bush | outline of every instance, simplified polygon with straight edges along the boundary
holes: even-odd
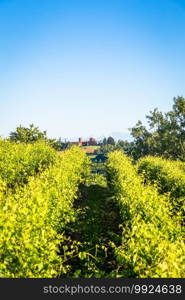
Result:
[[[0,177],[3,182],[7,185],[7,187],[12,189],[17,186],[25,184],[28,182],[29,176],[32,176],[38,173],[43,171],[56,161],[57,155],[56,151],[49,146],[47,146],[44,142],[40,142],[33,144],[25,144],[21,143],[19,144],[4,140],[0,140]]]
[[[122,245],[114,250],[117,256],[118,266],[117,277],[185,277],[185,270],[183,262],[185,258],[185,247],[183,241],[181,229],[175,219],[171,218],[169,213],[170,209],[170,204],[167,200],[166,196],[159,195],[154,187],[143,185],[142,180],[137,174],[136,168],[132,164],[129,158],[118,151],[110,153],[107,165],[107,169],[108,183],[116,198],[119,204],[122,217],[123,229]]]
[[[0,208],[0,228],[1,232],[0,239],[0,277],[21,277],[25,278],[36,277],[40,278],[45,277],[55,277],[66,272],[68,267],[65,262],[65,257],[60,256],[59,248],[63,246],[64,238],[64,231],[68,223],[74,220],[75,216],[75,211],[73,207],[73,202],[77,195],[78,187],[79,183],[83,181],[88,168],[88,163],[86,155],[79,148],[72,148],[59,157],[54,165],[36,177],[31,177],[27,185],[23,187],[18,188],[15,193],[6,194],[1,195]]]
[[[165,193],[169,193],[171,202],[173,207],[173,212],[176,214],[180,213],[184,218],[185,214],[185,174],[183,170],[184,164],[183,162],[172,161],[158,157],[149,156],[139,160],[137,167],[139,173],[143,175],[146,183],[154,183],[157,185],[159,192],[163,194]]]

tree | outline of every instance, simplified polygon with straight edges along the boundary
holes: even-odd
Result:
[[[46,143],[48,144],[56,150],[58,151],[62,150],[63,146],[63,144],[60,139],[56,140],[57,139],[46,139]]]
[[[115,141],[113,137],[109,136],[107,139],[107,142],[105,142],[109,145],[115,145]]]
[[[132,150],[132,154],[135,159],[139,159],[138,158],[148,154],[153,155],[163,156],[167,158],[175,159],[179,159],[185,161],[185,98],[181,97],[176,97],[178,98],[174,98],[174,104],[171,111],[164,113],[160,112],[156,107],[153,111],[150,111],[150,115],[147,115],[146,117],[148,124],[148,129],[144,126],[140,120],[134,127],[130,129],[131,134],[134,138],[134,141]]]
[[[125,154],[130,155],[132,155],[133,148],[134,144],[133,142],[129,142],[126,140],[119,140],[116,145],[117,150],[122,150]]]
[[[41,140],[45,140],[47,139],[46,135],[46,131],[41,132],[38,127],[35,127],[32,123],[28,128],[21,126],[17,127],[15,132],[11,132],[10,135],[10,140],[17,142],[33,143],[34,142]]]
[[[107,143],[107,139],[105,137],[102,142],[103,145],[106,145]]]
[[[29,143],[33,143],[39,141],[43,141],[47,144],[54,148],[56,150],[62,150],[64,147],[64,143],[62,143],[61,139],[55,140],[57,139],[53,139],[47,138],[46,133],[47,135],[46,131],[41,132],[38,127],[37,127],[32,124],[27,127],[29,128],[21,126],[17,127],[15,132],[11,132],[10,135],[10,140],[17,142]]]

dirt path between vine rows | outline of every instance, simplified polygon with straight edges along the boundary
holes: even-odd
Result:
[[[112,277],[113,272],[116,270],[117,264],[113,248],[113,242],[117,247],[121,242],[121,231],[119,227],[120,221],[121,220],[118,207],[116,206],[111,194],[106,185],[106,181],[103,183],[93,182],[89,185],[85,185],[81,187],[81,195],[75,204],[76,208],[78,211],[78,217],[71,229],[71,236],[72,240],[79,243],[79,254],[70,260],[71,269],[69,277],[79,277],[83,278],[94,277]]]

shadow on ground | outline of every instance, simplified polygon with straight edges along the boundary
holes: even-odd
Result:
[[[121,244],[121,231],[119,225],[121,221],[118,208],[115,201],[107,187],[100,184],[93,184],[89,185],[85,185],[81,186],[80,196],[75,203],[75,207],[78,212],[76,222],[70,226],[70,232],[67,233],[71,238],[73,242],[78,243],[78,255],[72,256],[70,259],[70,263],[71,269],[67,277],[79,277],[83,278],[94,277],[111,277],[111,272],[115,270],[117,266],[114,252],[113,245],[117,246]]]

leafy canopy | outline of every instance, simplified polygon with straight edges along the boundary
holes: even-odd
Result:
[[[10,140],[15,142],[24,143],[34,143],[38,141],[45,141],[46,143],[47,144],[51,146],[55,149],[57,150],[61,150],[63,145],[63,144],[61,141],[61,139],[57,140],[55,139],[51,139],[47,138],[47,132],[45,131],[40,131],[39,127],[34,126],[34,124],[30,124],[29,127],[25,127],[21,126],[21,125],[16,128],[16,131],[10,133]]]
[[[26,127],[21,126],[21,125],[17,127],[15,132],[11,132],[10,135],[10,140],[18,142],[31,143],[41,140],[46,140],[46,131],[41,132],[38,127],[34,126],[34,124],[30,124],[28,128]]]
[[[171,111],[164,113],[160,112],[156,107],[153,111],[150,111],[150,115],[147,115],[146,117],[148,124],[148,129],[143,125],[141,121],[138,121],[134,127],[130,129],[131,134],[134,138],[134,143],[131,152],[132,156],[136,159],[146,155],[155,155],[162,156],[168,158],[175,159],[179,159],[185,162],[185,98],[179,96],[176,98],[174,98],[174,104]]]

